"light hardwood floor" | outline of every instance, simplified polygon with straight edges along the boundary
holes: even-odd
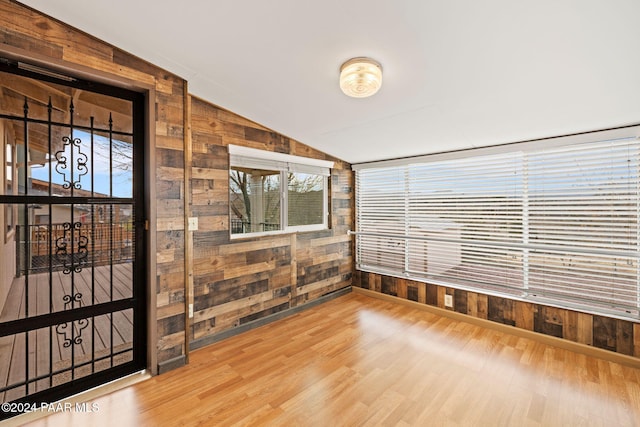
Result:
[[[366,425],[467,426],[640,426],[640,370],[546,345],[536,341],[457,321],[407,306],[352,293],[285,319],[193,352],[190,365],[92,400],[99,410],[94,413],[63,412],[32,422],[31,426],[159,426],[198,425],[354,426]]]

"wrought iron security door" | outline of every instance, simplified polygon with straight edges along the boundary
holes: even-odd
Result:
[[[0,60],[0,127],[2,168],[0,194],[0,222],[3,226],[0,241],[0,396],[3,402],[48,402],[145,368],[146,346],[143,163],[144,96],[135,92],[65,77],[6,60]],[[16,414],[3,412],[2,418]]]

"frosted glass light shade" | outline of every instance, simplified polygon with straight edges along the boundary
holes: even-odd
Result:
[[[359,58],[353,58],[347,61],[341,66],[340,75],[340,88],[345,94],[351,97],[362,98],[370,96],[376,93],[380,88],[382,84],[382,68],[379,63],[369,58],[357,57]]]

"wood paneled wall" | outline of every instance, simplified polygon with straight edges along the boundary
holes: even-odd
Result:
[[[190,215],[198,218],[199,230],[193,232],[193,296],[194,310],[192,340],[203,342],[219,333],[278,312],[292,308],[352,284],[352,242],[346,231],[353,227],[353,175],[349,165],[241,117],[196,98],[192,98],[191,111],[192,170]],[[229,220],[229,144],[326,160],[336,161],[330,180],[330,210],[331,226],[329,230],[279,235],[256,238],[230,239]]]
[[[195,311],[189,336],[195,340],[208,337],[259,318],[294,307],[350,285],[352,276],[352,242],[346,231],[353,227],[353,178],[350,166],[300,143],[203,101],[188,96],[183,79],[56,20],[9,0],[0,0],[0,49],[70,70],[78,69],[85,75],[113,76],[126,81],[128,86],[149,89],[152,97],[155,120],[149,158],[154,159],[150,173],[155,179],[154,211],[150,213],[151,229],[155,231],[155,284],[155,315],[157,322],[155,345],[156,359],[161,371],[183,363],[187,352],[185,298],[193,300]],[[337,161],[331,177],[331,226],[330,230],[231,241],[229,236],[228,143],[309,157]],[[191,235],[185,234],[185,199],[188,205],[188,215],[199,218],[199,229]],[[193,166],[184,170],[190,156]],[[187,138],[189,126],[192,130],[191,139]],[[187,271],[193,273],[185,275],[185,253]]]
[[[397,297],[499,323],[619,353],[640,358],[640,324],[625,320],[590,314],[495,296],[378,274],[356,271],[354,275],[354,286]],[[445,295],[452,295],[453,308],[444,307]]]
[[[184,142],[184,127],[185,83],[183,79],[62,23],[9,0],[0,0],[0,52],[9,51],[71,70],[79,70],[84,74],[95,73],[101,77],[114,76],[116,80],[128,81],[132,87],[149,88],[154,106],[155,124],[150,125],[156,147],[150,147],[151,151],[149,158],[155,158],[155,164],[149,165],[155,178],[156,210],[149,215],[156,232],[157,245],[155,283],[151,287],[156,289],[157,344],[155,349],[159,364],[184,355],[185,349],[184,294],[184,228],[183,224],[184,206],[184,167],[182,163]]]

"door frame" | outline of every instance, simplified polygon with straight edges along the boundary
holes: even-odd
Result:
[[[145,110],[144,125],[144,188],[145,232],[145,261],[147,269],[145,273],[146,291],[146,371],[153,375],[158,375],[157,348],[157,305],[156,282],[157,224],[156,179],[155,167],[156,163],[156,140],[156,116],[155,112],[156,98],[156,90],[153,84],[134,80],[106,71],[94,69],[83,65],[49,57],[6,45],[0,45],[0,56],[15,61],[20,61],[65,75],[100,84],[104,84],[141,93],[144,97]]]

